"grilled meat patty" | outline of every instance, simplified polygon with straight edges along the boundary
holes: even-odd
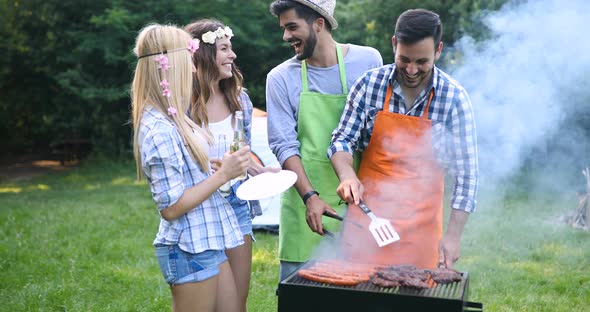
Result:
[[[462,279],[462,275],[458,272],[454,270],[445,268],[439,268],[437,269],[429,270],[425,270],[429,273],[432,280],[439,284],[446,284],[459,281]]]

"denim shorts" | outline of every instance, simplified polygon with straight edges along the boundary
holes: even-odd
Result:
[[[250,213],[250,208],[248,202],[239,198],[236,194],[237,187],[242,183],[240,181],[232,186],[230,194],[225,197],[225,198],[232,207],[237,218],[239,226],[243,236],[246,235],[250,235],[254,241],[253,233],[252,224],[252,219]]]
[[[155,244],[155,252],[159,265],[161,271],[167,283],[173,285],[195,282],[199,282],[213,277],[219,274],[219,265],[228,260],[223,250],[207,250],[196,254],[188,253],[182,250],[176,245],[171,245]]]

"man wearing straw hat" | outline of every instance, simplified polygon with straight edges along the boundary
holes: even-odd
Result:
[[[298,176],[296,184],[282,195],[281,202],[279,242],[280,280],[288,276],[302,263],[308,260],[324,232],[323,225],[332,230],[339,226],[334,220],[322,220],[322,213],[342,214],[344,207],[338,207],[339,201],[336,191],[339,182],[325,153],[330,143],[331,132],[336,128],[345,104],[348,88],[365,71],[382,66],[382,58],[376,49],[357,45],[336,43],[331,32],[339,26],[333,15],[336,4],[336,0],[276,0],[270,6],[271,13],[276,16],[283,31],[283,39],[292,46],[296,55],[271,70],[267,77],[266,93],[268,120],[269,145],[284,169],[294,171]]]

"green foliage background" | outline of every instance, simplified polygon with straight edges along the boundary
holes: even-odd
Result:
[[[95,150],[105,155],[129,157],[131,128],[128,123],[130,107],[129,88],[135,61],[131,52],[137,32],[148,23],[171,23],[181,26],[199,18],[214,17],[231,26],[236,34],[233,44],[238,55],[237,64],[244,73],[246,86],[256,107],[265,109],[265,81],[268,71],[292,55],[292,51],[282,40],[282,33],[275,18],[268,12],[269,0],[205,0],[133,1],[111,0],[96,1],[82,0],[0,0],[0,35],[3,39],[0,44],[0,134],[3,139],[1,153],[47,153],[52,142],[68,139],[84,138],[93,141]],[[440,13],[445,25],[444,39],[448,46],[466,32],[477,38],[485,35],[485,29],[472,19],[482,10],[496,9],[506,0],[480,1],[456,1],[340,0],[335,11],[341,27],[333,33],[338,41],[374,46],[381,52],[386,63],[393,61],[390,42],[395,18],[405,9],[416,7],[428,8]]]

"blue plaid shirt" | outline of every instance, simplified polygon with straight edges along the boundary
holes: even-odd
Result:
[[[244,113],[244,129],[245,137],[247,145],[251,145],[252,127],[253,109],[253,105],[248,95],[245,91],[242,91],[239,98],[242,109]],[[259,200],[248,201],[251,209],[250,214],[251,218],[262,215],[262,209]],[[236,191],[239,185],[235,183],[234,187],[235,187],[234,191]]]
[[[142,169],[148,181],[152,195],[157,207],[160,211],[177,202],[186,190],[208,178],[211,172],[210,168],[201,168],[191,157],[176,127],[163,113],[156,109],[148,106],[144,111],[139,128],[139,140]],[[161,218],[158,232],[153,243],[170,245],[178,244],[180,249],[190,253],[196,253],[208,250],[222,250],[235,247],[244,243],[237,219],[232,208],[219,192],[214,192],[211,196],[184,215],[173,221],[167,221]]]
[[[356,150],[363,151],[367,148],[373,129],[377,113],[383,109],[388,84],[392,83],[393,91],[389,108],[391,112],[419,117],[423,115],[428,99],[430,90],[435,89],[428,117],[432,122],[433,146],[438,162],[455,177],[455,185],[451,203],[452,208],[472,212],[476,210],[476,200],[478,185],[478,169],[477,146],[475,122],[471,103],[468,95],[464,88],[456,81],[438,68],[434,67],[431,84],[419,94],[413,106],[407,111],[400,84],[395,80],[395,64],[390,64],[367,72],[357,80],[351,89],[339,124],[332,134],[332,143],[328,150],[328,157],[339,151],[345,151],[351,153]]]

